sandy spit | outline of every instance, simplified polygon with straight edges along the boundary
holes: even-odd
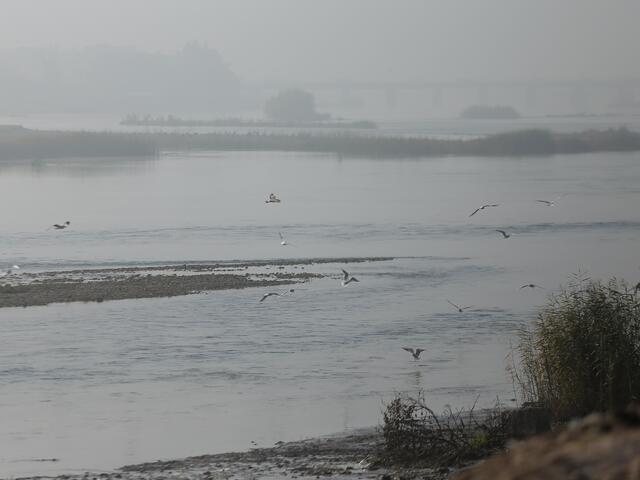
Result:
[[[309,267],[315,264],[336,263],[344,264],[362,262],[388,260],[392,258],[338,258],[210,263],[184,264],[180,265],[120,267],[115,268],[68,270],[6,275],[0,282],[0,307],[23,307],[71,302],[99,302],[113,300],[179,296],[208,291],[257,287],[275,287],[307,282],[314,278],[323,278],[324,274],[305,271],[305,266]]]

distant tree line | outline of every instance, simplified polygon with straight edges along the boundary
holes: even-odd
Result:
[[[605,151],[640,151],[640,133],[630,131],[624,128],[574,133],[555,134],[545,130],[530,130],[510,132],[467,140],[393,137],[377,135],[357,135],[349,132],[321,133],[302,132],[291,134],[259,133],[122,133],[38,131],[13,127],[5,129],[0,128],[0,159],[5,160],[29,158],[123,156],[153,155],[164,150],[259,151],[282,151],[323,152],[354,156],[396,158],[446,156],[534,156]]]

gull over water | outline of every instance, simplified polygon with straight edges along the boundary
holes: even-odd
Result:
[[[348,273],[346,270],[342,269],[343,274],[343,278],[341,282],[341,286],[345,287],[350,283],[355,282],[359,282],[359,280]]]
[[[290,289],[283,292],[269,292],[264,294],[258,302],[262,302],[268,298],[272,296],[278,296],[280,297],[285,295],[294,293],[296,289]]]
[[[402,347],[405,351],[409,352],[413,356],[414,360],[418,360],[419,359],[421,354],[424,350],[425,349],[417,348],[416,349],[409,347]]]
[[[500,205],[498,204],[485,204],[480,207],[479,207],[470,214],[469,217],[471,217],[473,216],[480,211],[486,209],[486,208],[497,207]]]
[[[281,232],[278,232],[278,234],[280,238],[280,245],[285,246],[291,246],[295,245],[289,242],[288,242]]]
[[[465,310],[473,308],[472,306],[465,306],[463,307],[456,304],[449,300],[446,301],[455,308],[461,313],[463,313]]]

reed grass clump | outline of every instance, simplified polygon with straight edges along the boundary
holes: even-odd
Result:
[[[520,360],[518,367],[513,370],[516,383],[525,401],[536,402],[550,409],[557,420],[565,420],[573,417],[582,416],[594,411],[619,410],[640,397],[640,306],[637,288],[632,289],[625,282],[613,279],[606,283],[583,279],[577,279],[550,298],[548,305],[542,310],[532,328],[522,333],[518,349]]]

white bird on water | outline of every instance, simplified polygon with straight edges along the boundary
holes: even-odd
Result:
[[[500,205],[498,204],[485,204],[473,211],[469,216],[470,218],[478,212],[487,208],[493,207],[497,207]]]
[[[268,199],[264,201],[266,202],[264,203],[280,203],[281,201],[274,193],[270,193]]]
[[[18,270],[21,268],[17,265],[13,265],[9,267],[6,272],[4,272],[0,273],[0,277],[4,277],[12,274],[14,270]]]
[[[496,229],[496,232],[498,232],[502,234],[504,238],[505,239],[506,239],[510,238],[512,234],[505,232],[504,230]]]
[[[403,349],[404,350],[412,354],[414,360],[419,360],[420,356],[420,355],[424,350],[425,349],[417,348],[414,350],[415,349],[408,347],[402,347]]]
[[[342,269],[343,274],[343,278],[341,284],[345,288],[349,283],[354,282],[358,282],[360,281],[356,278],[350,275],[346,270]]]
[[[461,313],[468,309],[473,308],[472,306],[468,306],[462,307],[454,303],[449,300],[447,300],[448,303],[454,307]]]
[[[70,221],[67,221],[62,224],[54,224],[50,227],[48,228],[53,228],[57,230],[65,229],[66,228],[69,226],[70,226]]]

